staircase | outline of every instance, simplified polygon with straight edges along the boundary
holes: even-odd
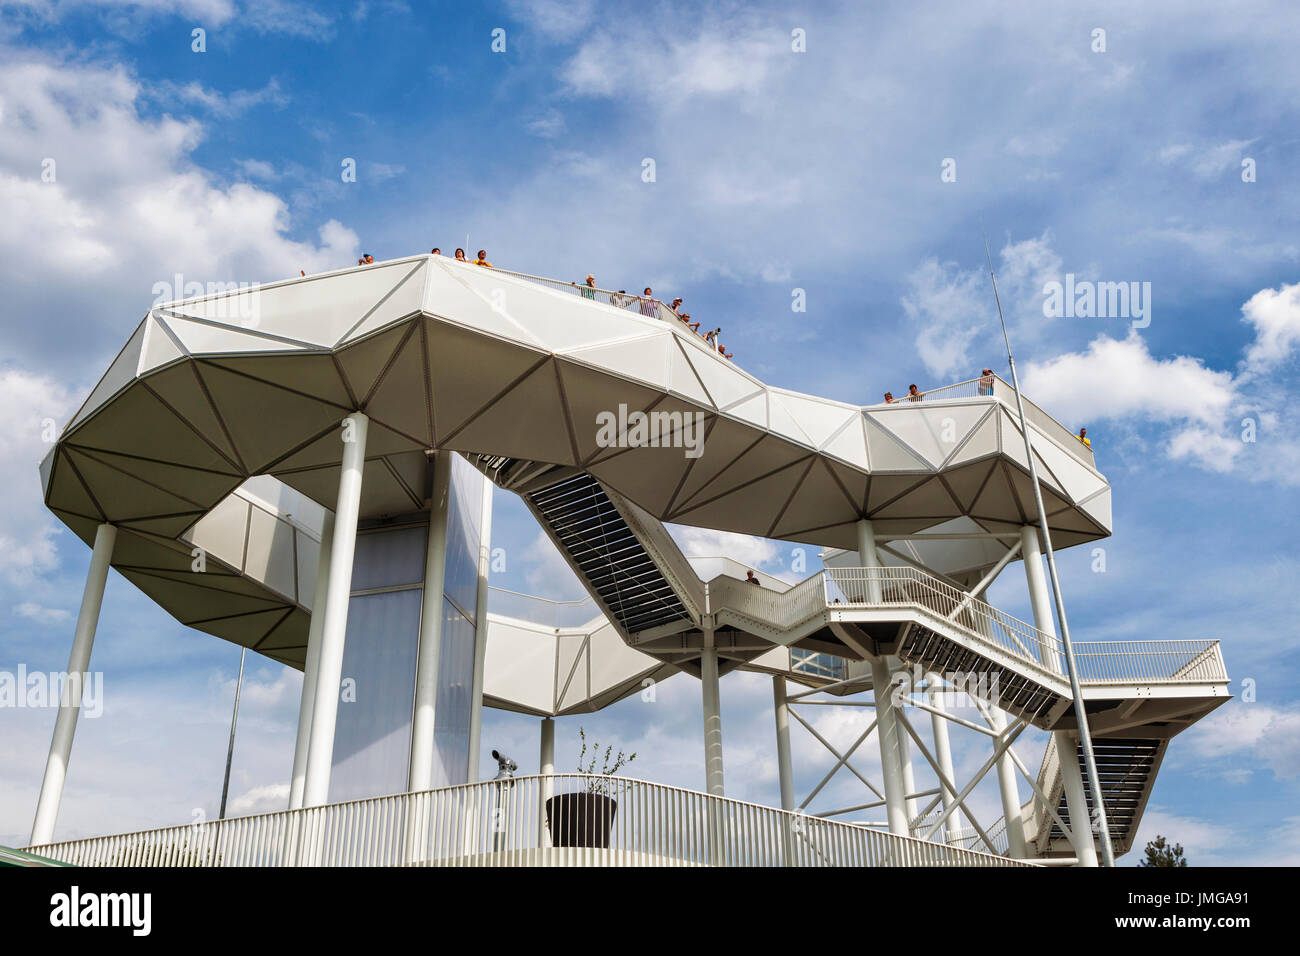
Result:
[[[660,635],[698,627],[703,602],[702,587],[661,524],[644,522],[634,506],[614,495],[588,474],[580,473],[562,479],[542,489],[523,494],[525,502],[608,617],[626,637],[651,632]]]

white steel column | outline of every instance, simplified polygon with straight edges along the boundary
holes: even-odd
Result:
[[[904,803],[909,823],[909,834],[912,821],[916,819],[918,809],[917,798],[910,795],[916,792],[915,779],[910,750],[911,744],[911,739],[904,728],[898,726],[896,720],[896,729],[900,761],[902,770],[904,791],[908,796]]]
[[[1072,844],[1080,867],[1098,867],[1098,860],[1092,830],[1092,820],[1088,808],[1078,756],[1078,738],[1070,732],[1057,731],[1053,734],[1067,805]]]
[[[1021,528],[1021,549],[1034,622],[1038,630],[1055,638],[1056,632],[1050,595],[1044,570],[1038,527],[1024,524]],[[1064,673],[1063,663],[1057,654],[1052,653],[1050,660],[1043,662],[1059,673]]]
[[[491,546],[492,512],[494,485],[491,481],[483,478],[483,496],[480,526],[480,540],[475,621],[475,661],[472,681],[469,743],[468,782],[473,782],[479,773],[480,745],[482,722],[482,702],[487,641],[489,632],[488,617],[489,586],[491,565]]]
[[[1027,850],[1017,784],[1017,770],[1008,753],[1004,752],[997,762],[997,773],[1008,841],[1008,848],[1012,857],[1023,860],[1027,857]],[[1005,732],[1007,724],[1005,713],[994,704],[989,712],[992,729],[1001,735]]]
[[[335,516],[335,526],[330,555],[330,563],[312,720],[303,801],[305,807],[324,805],[328,798],[352,574],[369,418],[364,413],[354,412],[342,421],[343,454]]]
[[[542,776],[541,785],[541,797],[539,803],[539,833],[541,840],[546,841],[548,837],[547,816],[547,801],[554,796],[555,750],[555,720],[549,716],[541,719],[540,734],[539,772]]]
[[[441,627],[444,616],[444,601],[448,504],[452,461],[451,452],[437,451],[428,463],[433,470],[432,488],[428,510],[429,516],[418,647],[408,780],[408,792],[431,790],[433,783],[434,743],[437,687],[441,645]]]
[[[873,526],[870,520],[864,518],[858,520],[856,526],[858,542],[859,561],[864,568],[871,569],[879,569],[881,565],[877,549]],[[867,581],[866,594],[867,600],[872,603],[878,603],[882,601],[883,592],[882,581],[878,578]]]
[[[795,801],[789,725],[789,710],[786,679],[780,675],[773,675],[773,691],[779,778],[782,810],[793,811],[795,807]]]
[[[29,844],[35,846],[52,842],[54,828],[59,809],[85,684],[88,678],[89,664],[117,532],[116,526],[103,522],[97,529],[72,646],[62,688],[60,702]]]
[[[318,561],[309,630],[292,773],[289,809],[298,809],[302,807],[311,726],[319,667],[321,635],[323,627],[334,525],[334,513],[326,510],[322,526]]]
[[[876,656],[871,658],[874,702],[877,716],[877,732],[879,740],[888,821],[891,834],[906,836],[910,834],[906,806],[904,781],[898,742],[899,732],[893,702],[889,668],[884,657]]]
[[[719,669],[717,649],[714,644],[714,633],[712,627],[704,630],[704,647],[701,657],[701,675],[706,772],[706,792],[720,796],[724,795],[722,734],[720,710]]]
[[[950,781],[955,781],[948,727],[948,721],[938,713],[931,713],[931,721],[935,750],[935,757],[945,778]],[[947,713],[942,699],[943,694],[938,675],[932,673],[927,676],[929,704],[936,711]],[[946,841],[951,844],[957,841],[960,831],[960,811],[953,811],[945,821]],[[957,794],[941,783],[942,805],[946,811],[955,800]]]

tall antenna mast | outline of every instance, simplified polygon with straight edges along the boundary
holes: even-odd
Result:
[[[1080,683],[1043,500],[1036,467],[1013,355],[996,285],[996,280],[986,235],[981,222],[981,231],[1010,369],[1020,423],[1049,573],[1073,701],[1092,797],[1094,819],[1101,839],[1103,866],[1114,867],[1114,853]],[[1079,826],[1084,822],[1071,819],[1071,829]],[[1061,754],[1060,759],[1067,759],[1067,755]]]

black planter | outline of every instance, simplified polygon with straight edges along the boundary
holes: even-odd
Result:
[[[617,800],[602,794],[587,792],[557,794],[546,801],[546,814],[553,847],[608,848],[611,828],[617,808]]]

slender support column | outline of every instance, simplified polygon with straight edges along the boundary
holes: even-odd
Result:
[[[429,508],[429,520],[417,660],[408,785],[410,793],[433,788],[434,744],[436,701],[441,644],[441,627],[444,617],[444,601],[448,505],[452,452],[437,451],[428,465],[434,470]]]
[[[304,807],[324,805],[328,800],[333,750],[342,673],[343,658],[369,417],[360,412],[355,412],[342,421],[343,454],[332,544],[312,721],[303,802]]]
[[[486,653],[489,629],[488,620],[488,605],[490,588],[492,512],[494,484],[484,478],[483,487],[476,609],[475,660],[472,682],[469,743],[468,782],[476,780],[479,770],[483,690]]]
[[[719,668],[717,649],[714,645],[713,630],[709,628],[704,631],[704,647],[701,658],[701,675],[706,771],[706,792],[720,796],[724,796],[722,733],[720,711]]]
[[[539,803],[539,833],[542,841],[547,842],[549,837],[546,812],[547,801],[554,796],[554,783],[552,776],[555,771],[555,723],[553,718],[546,717],[541,720],[540,735],[539,772],[542,776],[541,787],[541,797]]]
[[[1057,731],[1053,733],[1068,811],[1071,841],[1080,867],[1098,867],[1098,860],[1092,830],[1092,821],[1088,806],[1078,759],[1078,738],[1069,732]]]
[[[98,526],[62,690],[56,723],[48,756],[29,845],[44,845],[52,841],[86,680],[89,674],[89,663],[116,537],[116,528],[107,522]]]
[[[318,563],[313,594],[312,612],[310,621],[291,783],[289,810],[302,808],[312,717],[319,669],[321,636],[329,577],[330,556],[334,529],[334,513],[327,510],[322,525]]]
[[[931,713],[931,720],[935,749],[935,756],[944,777],[950,781],[955,780],[948,727],[948,721],[941,714],[946,712],[942,698],[943,692],[940,686],[938,675],[932,673],[927,677],[929,703],[938,713]],[[960,811],[954,811],[946,818],[946,842],[952,844],[958,839],[960,830]],[[942,805],[945,811],[955,802],[956,793],[941,784],[942,790]]]
[[[1049,589],[1044,571],[1038,527],[1024,524],[1021,528],[1021,549],[1034,622],[1036,629],[1056,638],[1056,632]],[[1043,662],[1058,673],[1065,673],[1062,660],[1056,652],[1052,651]]]
[[[870,520],[862,518],[856,524],[858,541],[859,561],[864,568],[871,569],[877,569],[881,567],[881,563],[876,546],[876,541],[873,526]],[[872,603],[878,603],[882,601],[883,591],[882,582],[878,577],[868,581],[865,591],[867,600]]]
[[[1018,860],[1027,858],[1027,851],[1017,783],[1017,772],[1013,761],[1008,752],[1004,752],[999,758],[996,766],[1010,855]],[[991,727],[1001,736],[1005,731],[1007,726],[1006,715],[995,704],[989,711]]]
[[[889,669],[885,658],[877,656],[871,659],[874,698],[888,821],[891,834],[906,836],[910,834],[905,797],[905,787],[899,747],[899,730],[894,709]]]
[[[916,792],[915,779],[910,750],[911,744],[910,737],[902,727],[896,727],[900,761],[902,769],[904,792],[909,795]],[[918,813],[917,799],[912,796],[908,796],[905,801],[905,806],[910,828]]]
[[[789,725],[789,710],[786,679],[780,675],[773,675],[773,690],[779,777],[782,810],[793,811],[795,807],[795,800]]]

